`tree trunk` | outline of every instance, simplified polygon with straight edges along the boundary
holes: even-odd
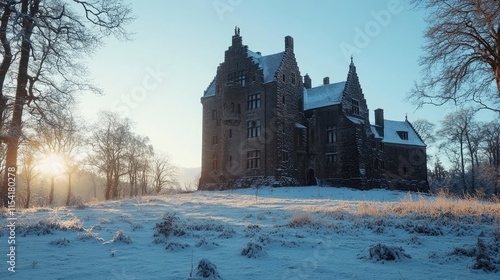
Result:
[[[12,116],[8,134],[11,139],[7,143],[7,147],[5,168],[15,167],[15,173],[17,173],[17,164],[18,144],[21,133],[23,111],[27,96],[28,72],[28,68],[30,56],[31,45],[30,41],[33,28],[33,22],[34,16],[38,11],[39,0],[36,0],[29,6],[29,0],[22,0],[21,11],[23,32],[17,78],[16,83],[16,94]],[[2,186],[2,199],[4,207],[8,205],[8,172],[4,172],[4,178]],[[30,9],[28,15],[28,7]]]
[[[52,176],[51,178],[51,182],[49,198],[49,205],[52,205],[54,197],[54,186],[55,176]]]
[[[30,199],[31,195],[30,186],[30,181],[28,178],[27,183],[27,196],[25,206],[25,208],[29,208],[30,206]]]
[[[4,112],[6,108],[7,102],[7,98],[4,96],[3,91],[4,84],[7,73],[12,63],[12,55],[11,50],[10,43],[6,36],[7,32],[7,27],[9,23],[10,16],[12,12],[9,5],[5,4],[3,7],[3,13],[0,22],[0,39],[3,49],[3,57],[2,61],[0,65],[0,129],[3,128],[4,120]]]
[[[72,176],[71,172],[68,172],[68,189],[66,202],[66,206],[69,206],[70,204],[71,196],[72,180]]]

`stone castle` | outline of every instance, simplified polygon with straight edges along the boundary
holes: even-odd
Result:
[[[407,119],[400,121],[385,120],[383,109],[375,109],[374,124],[370,123],[368,106],[361,87],[352,58],[348,70],[346,81],[331,84],[328,77],[324,78],[321,86],[312,87],[312,80],[307,74],[302,77],[294,54],[294,42],[292,37],[286,35],[284,51],[269,55],[253,52],[243,45],[240,30],[236,28],[232,40],[232,44],[225,52],[225,60],[217,67],[217,73],[200,100],[203,106],[202,167],[198,190],[218,190],[263,185],[282,186],[305,185],[322,185],[345,186],[363,189],[374,188],[385,188],[428,192],[426,157],[426,145]]]

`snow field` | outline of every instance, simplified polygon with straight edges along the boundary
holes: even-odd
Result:
[[[0,279],[119,279],[202,279],[206,272],[215,270],[214,279],[498,279],[500,266],[500,203],[487,203],[471,200],[466,201],[384,190],[363,191],[341,188],[302,187],[292,188],[267,188],[218,192],[203,192],[105,202],[77,208],[31,209],[18,213],[17,246],[17,265],[15,273],[8,272],[4,261],[0,262]],[[1,215],[0,224],[6,224],[6,215]],[[6,230],[1,230],[0,239],[5,239]]]

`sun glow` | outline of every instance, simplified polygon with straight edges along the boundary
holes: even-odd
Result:
[[[67,165],[63,157],[57,154],[51,154],[46,157],[40,161],[40,164],[39,169],[43,172],[49,175],[54,176],[58,175],[59,174],[65,170]]]

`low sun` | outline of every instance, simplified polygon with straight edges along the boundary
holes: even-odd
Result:
[[[54,176],[58,175],[64,171],[66,167],[66,163],[63,157],[59,155],[55,154],[50,154],[40,161],[39,169],[43,172],[50,175]]]

